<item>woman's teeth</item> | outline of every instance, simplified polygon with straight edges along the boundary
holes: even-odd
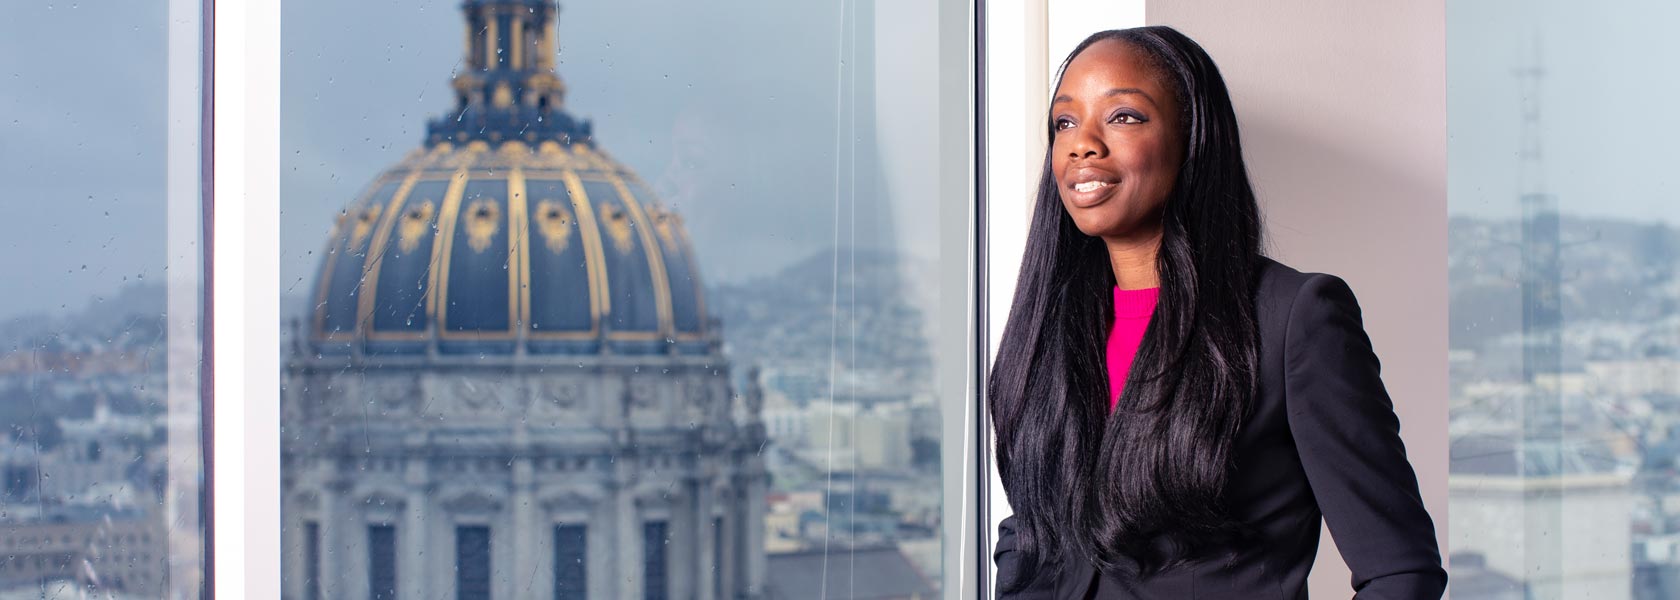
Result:
[[[1089,192],[1108,185],[1106,182],[1098,181],[1090,181],[1092,182],[1087,182],[1075,184],[1074,189],[1079,192]]]

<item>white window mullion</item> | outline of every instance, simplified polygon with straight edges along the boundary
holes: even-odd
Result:
[[[257,600],[277,599],[280,587],[278,340],[279,336],[278,283],[279,2],[215,2],[216,43],[209,49],[214,57],[214,194],[212,311],[214,352],[212,525],[214,533],[215,597]]]
[[[1145,13],[1146,0],[1044,0],[1048,3],[1047,38],[1047,74],[1053,78],[1061,62],[1077,44],[1092,33],[1102,30],[1146,26]]]
[[[1047,0],[1000,0],[985,3],[985,121],[984,139],[986,176],[984,241],[986,280],[986,329],[985,334],[987,368],[996,351],[1015,286],[1031,210],[1031,189],[1044,148],[1041,137],[1033,135],[1032,116],[1045,110],[1047,84],[1046,51]],[[990,415],[982,412],[987,435],[980,443],[985,450],[988,487],[983,540],[990,556],[990,546],[996,542],[997,525],[1012,512],[1005,495],[991,454]],[[986,598],[995,596],[996,564],[988,560],[990,571]]]
[[[202,522],[204,450],[201,434],[203,430],[202,361],[203,238],[202,192],[203,109],[201,105],[203,77],[202,3],[194,0],[169,0],[167,45],[166,237],[167,399],[167,471],[163,518],[166,523],[184,525],[170,528],[170,547],[204,547],[204,532],[191,526]],[[196,597],[204,582],[202,554],[168,552],[167,597]],[[196,537],[196,543],[177,545],[182,538]]]

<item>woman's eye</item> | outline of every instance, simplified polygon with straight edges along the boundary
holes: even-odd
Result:
[[[1072,121],[1066,118],[1057,118],[1054,122],[1054,131],[1060,131],[1065,130],[1073,125]]]
[[[1132,124],[1146,122],[1140,116],[1129,113],[1122,113],[1114,116],[1111,120],[1111,122],[1123,124]]]

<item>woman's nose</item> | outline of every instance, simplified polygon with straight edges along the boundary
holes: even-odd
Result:
[[[1076,130],[1074,142],[1069,149],[1071,158],[1101,158],[1107,154],[1106,146],[1099,137],[1084,130]]]

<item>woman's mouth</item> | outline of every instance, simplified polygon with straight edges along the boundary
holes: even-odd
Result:
[[[1077,208],[1088,208],[1102,203],[1118,189],[1118,181],[1108,177],[1100,177],[1072,183],[1065,188],[1064,195],[1071,205]]]

